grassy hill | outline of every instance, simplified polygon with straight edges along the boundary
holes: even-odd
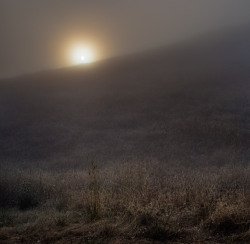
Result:
[[[244,29],[219,35],[205,36],[197,40],[130,56],[114,58],[89,65],[42,72],[1,81],[0,97],[1,101],[0,143],[1,147],[0,157],[2,161],[21,162],[44,165],[64,164],[65,167],[84,163],[86,159],[96,158],[103,162],[131,159],[135,157],[139,159],[154,158],[165,163],[173,160],[186,164],[201,164],[208,163],[223,164],[228,161],[246,162],[249,158],[249,83],[250,74],[249,69],[250,61],[249,46],[250,34]]]
[[[30,74],[0,81],[0,243],[167,243],[250,243],[250,169],[249,165],[250,153],[250,33],[246,27],[238,30],[204,36],[192,41],[137,54],[114,58],[94,63],[88,66],[79,66]]]

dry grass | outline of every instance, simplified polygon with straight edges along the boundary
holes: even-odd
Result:
[[[185,168],[181,166],[175,167],[164,166],[156,162],[142,163],[130,162],[99,169],[92,163],[89,171],[77,171],[57,172],[18,170],[11,169],[2,171],[0,180],[1,193],[0,238],[3,243],[21,242],[20,240],[33,243],[37,241],[55,243],[67,243],[70,239],[76,243],[103,243],[107,242],[122,243],[135,243],[141,240],[152,242],[170,241],[194,243],[217,242],[230,243],[234,242],[245,243],[250,241],[249,229],[250,225],[250,167],[239,166],[235,167],[233,165],[220,167]],[[20,203],[20,198],[28,198],[25,207]]]

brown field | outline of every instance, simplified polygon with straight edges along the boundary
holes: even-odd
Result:
[[[250,239],[250,168],[236,166],[189,168],[174,165],[167,167],[155,161],[144,163],[133,162],[110,166],[99,170],[93,162],[88,171],[83,170],[58,172],[48,172],[41,170],[20,170],[6,169],[1,176],[1,204],[12,208],[1,210],[0,221],[1,228],[0,233],[1,243],[149,243],[153,242],[186,243],[248,243]]]

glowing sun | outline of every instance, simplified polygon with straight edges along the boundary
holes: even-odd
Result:
[[[88,47],[77,47],[72,50],[71,57],[73,64],[77,65],[81,64],[85,64],[94,62],[95,61],[94,54],[92,49]]]

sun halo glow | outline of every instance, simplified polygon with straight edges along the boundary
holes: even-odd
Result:
[[[94,54],[92,49],[88,47],[76,47],[78,48],[74,48],[71,55],[72,63],[75,65],[86,64],[94,62],[95,58],[94,59]]]

